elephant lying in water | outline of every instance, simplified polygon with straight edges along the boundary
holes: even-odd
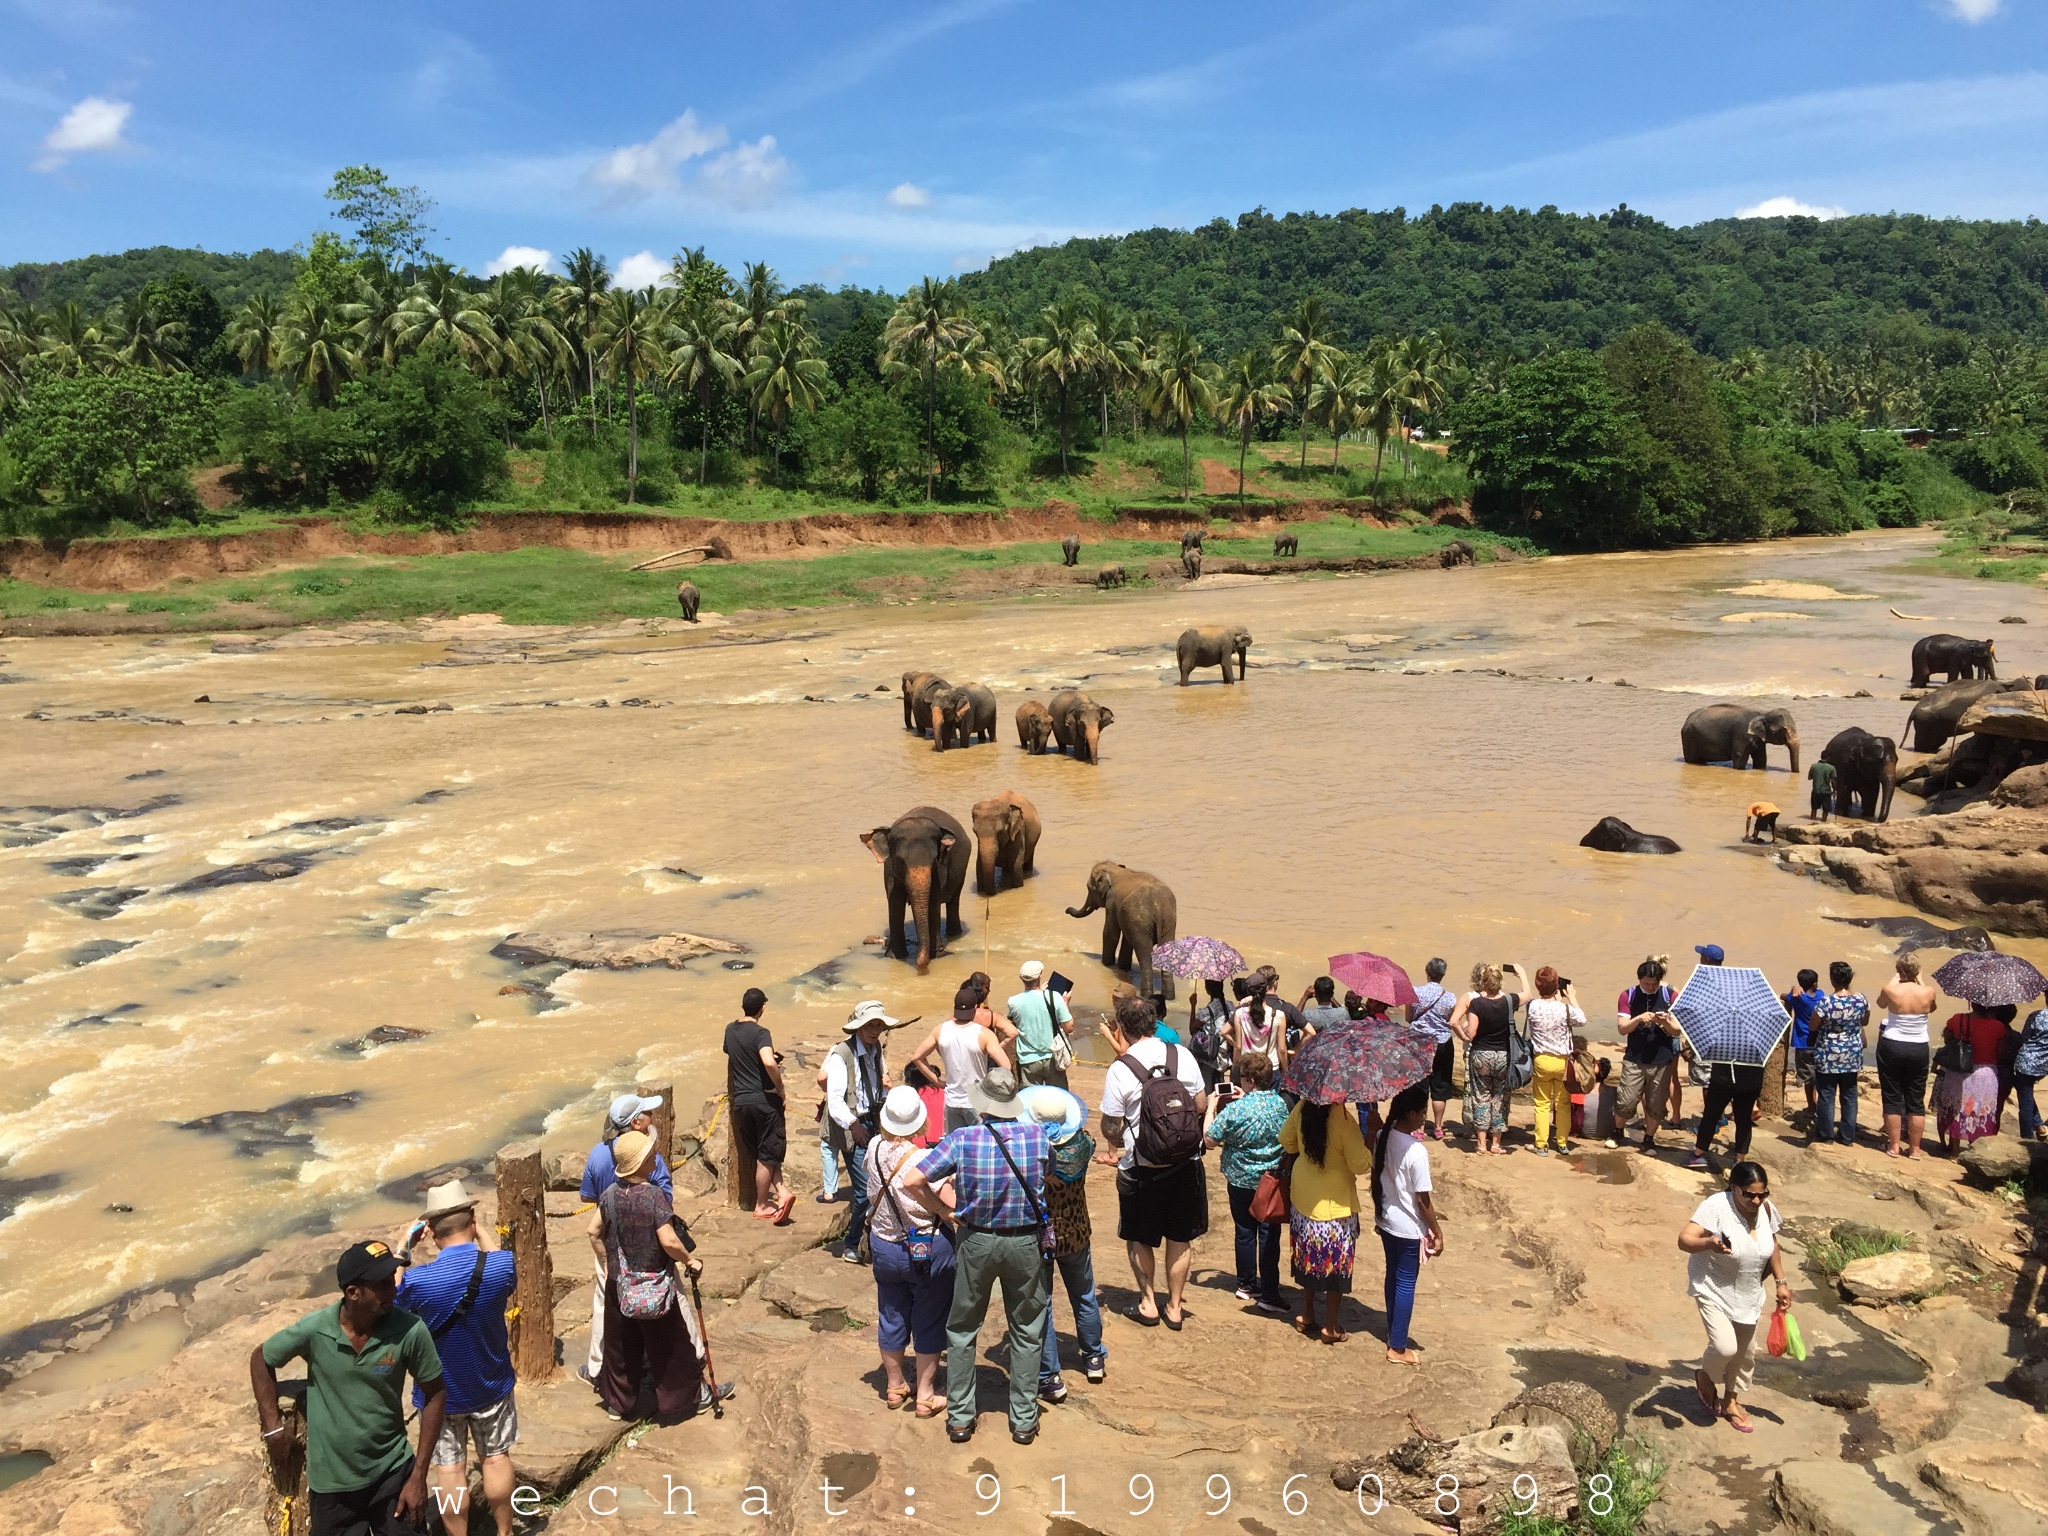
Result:
[[[978,894],[993,894],[1005,883],[1014,887],[1034,872],[1035,848],[1042,833],[1042,823],[1032,802],[1012,790],[974,804],[971,817],[977,845],[976,890]]]
[[[1800,773],[1800,742],[1796,723],[1788,710],[1757,711],[1740,705],[1724,703],[1699,708],[1688,715],[1680,730],[1683,759],[1690,764],[1709,764],[1728,760],[1736,769],[1766,769],[1766,744],[1784,745],[1789,748],[1791,772],[1796,776]]]
[[[1084,918],[1099,910],[1105,912],[1101,953],[1104,965],[1131,972],[1142,996],[1161,992],[1172,997],[1172,979],[1152,966],[1153,948],[1177,936],[1177,901],[1171,889],[1156,876],[1108,860],[1095,864],[1089,877],[1084,906],[1066,908],[1069,917]]]
[[[935,807],[919,806],[889,825],[860,834],[860,840],[882,865],[889,919],[886,953],[896,958],[910,959],[905,926],[906,906],[917,927],[918,949],[915,958],[919,974],[927,974],[933,955],[943,954],[945,937],[966,932],[958,912],[968,864],[967,832],[955,818]]]
[[[1681,852],[1680,845],[1667,837],[1640,832],[1622,820],[1609,816],[1601,819],[1580,841],[1580,846],[1608,852],[1635,854],[1675,854]]]
[[[1180,686],[1187,686],[1192,671],[1199,667],[1220,666],[1224,684],[1243,680],[1247,654],[1253,638],[1243,625],[1192,627],[1184,631],[1179,638],[1176,649]],[[1232,670],[1233,658],[1236,664],[1235,679]]]

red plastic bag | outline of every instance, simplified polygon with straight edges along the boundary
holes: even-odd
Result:
[[[1789,1346],[1786,1311],[1782,1308],[1774,1311],[1767,1333],[1766,1346],[1769,1354],[1774,1357],[1782,1357],[1788,1352]]]

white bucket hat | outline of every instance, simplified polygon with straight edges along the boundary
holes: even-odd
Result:
[[[864,1000],[858,1004],[841,1027],[846,1034],[853,1034],[869,1023],[878,1022],[886,1029],[900,1027],[901,1021],[887,1014],[880,1000]]]
[[[880,1123],[883,1130],[889,1134],[901,1137],[911,1137],[923,1128],[928,1118],[927,1108],[917,1090],[907,1085],[899,1085],[889,1090],[880,1113]]]

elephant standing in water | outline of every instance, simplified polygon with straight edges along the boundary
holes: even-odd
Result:
[[[905,729],[921,736],[927,731],[934,729],[933,705],[938,696],[951,690],[952,685],[935,673],[919,671],[902,674],[902,700]]]
[[[1949,634],[1940,634],[1923,638],[1914,644],[1911,655],[1912,673],[1909,687],[1919,688],[1929,686],[1932,672],[1941,671],[1948,682],[1996,678],[1995,661],[1995,642],[1990,640],[1973,640]]]
[[[1881,822],[1888,819],[1897,777],[1897,747],[1893,739],[1875,736],[1859,727],[1850,727],[1833,737],[1821,754],[1821,761],[1833,764],[1837,770],[1834,805],[1837,816],[1858,815]]]
[[[1253,637],[1243,625],[1192,627],[1181,634],[1176,649],[1180,686],[1186,686],[1193,669],[1213,665],[1220,666],[1224,684],[1243,680],[1248,652]],[[1233,658],[1236,664],[1235,678],[1232,669]]]
[[[1064,689],[1053,697],[1049,711],[1055,738],[1062,751],[1070,750],[1082,760],[1092,764],[1099,763],[1100,732],[1114,723],[1113,712],[1106,707],[1098,705],[1084,692]]]
[[[994,894],[1004,884],[1014,887],[1034,872],[1035,848],[1042,833],[1042,823],[1033,803],[1013,790],[976,803],[970,816],[977,844],[976,871],[976,892],[985,895]]]
[[[1064,537],[1061,543],[1064,567],[1077,567],[1081,546],[1081,542],[1078,536],[1070,534]]]
[[[944,938],[966,932],[958,911],[969,860],[968,834],[956,819],[935,807],[915,807],[889,826],[860,834],[860,840],[882,865],[889,917],[886,953],[895,958],[911,959],[904,921],[907,906],[917,927],[918,946],[915,959],[919,975],[927,973],[933,956],[944,953]]]
[[[1704,707],[1688,715],[1680,731],[1684,762],[1697,765],[1729,761],[1736,769],[1766,769],[1766,744],[1784,745],[1789,749],[1791,772],[1797,777],[1801,765],[1800,742],[1796,724],[1789,710],[1756,711],[1740,705],[1722,703]]]
[[[1177,902],[1173,892],[1159,877],[1109,861],[1095,863],[1089,877],[1085,905],[1066,908],[1069,917],[1084,918],[1099,910],[1105,912],[1101,956],[1105,966],[1130,971],[1141,995],[1172,994],[1172,979],[1152,966],[1153,948],[1177,936]]]
[[[678,584],[677,595],[683,621],[693,624],[698,623],[702,595],[692,582],[686,579]]]
[[[1028,700],[1018,706],[1015,717],[1020,744],[1029,754],[1040,755],[1047,751],[1047,742],[1053,738],[1053,718],[1045,705],[1035,700]]]
[[[931,709],[934,751],[942,751],[951,745],[970,746],[978,739],[993,744],[996,733],[996,699],[986,686],[976,683],[947,689],[933,695]]]

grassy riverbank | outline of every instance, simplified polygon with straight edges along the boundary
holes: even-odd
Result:
[[[2015,493],[1989,505],[1949,519],[1945,525],[1947,535],[1934,558],[1938,567],[1953,574],[2014,583],[2039,584],[2048,580],[2048,498],[2036,493]]]
[[[557,548],[386,558],[350,557],[251,577],[175,583],[163,590],[123,597],[20,582],[0,582],[0,619],[91,620],[92,616],[154,615],[153,628],[200,629],[221,624],[320,623],[492,612],[515,623],[573,624],[676,615],[675,585],[685,573],[702,590],[705,609],[721,612],[1000,595],[1039,589],[1079,591],[1078,580],[1104,564],[1123,563],[1140,586],[1146,563],[1178,555],[1177,541],[1089,540],[1080,571],[1063,570],[1056,541],[1036,541],[971,549],[921,546],[865,549],[804,559],[713,563],[679,571],[629,571],[644,554],[604,556]],[[1382,530],[1344,517],[1295,524],[1302,558],[1404,558],[1431,553],[1453,538],[1466,537],[1487,554],[1504,540],[1425,524]],[[1269,559],[1271,537],[1209,539],[1209,559]]]

